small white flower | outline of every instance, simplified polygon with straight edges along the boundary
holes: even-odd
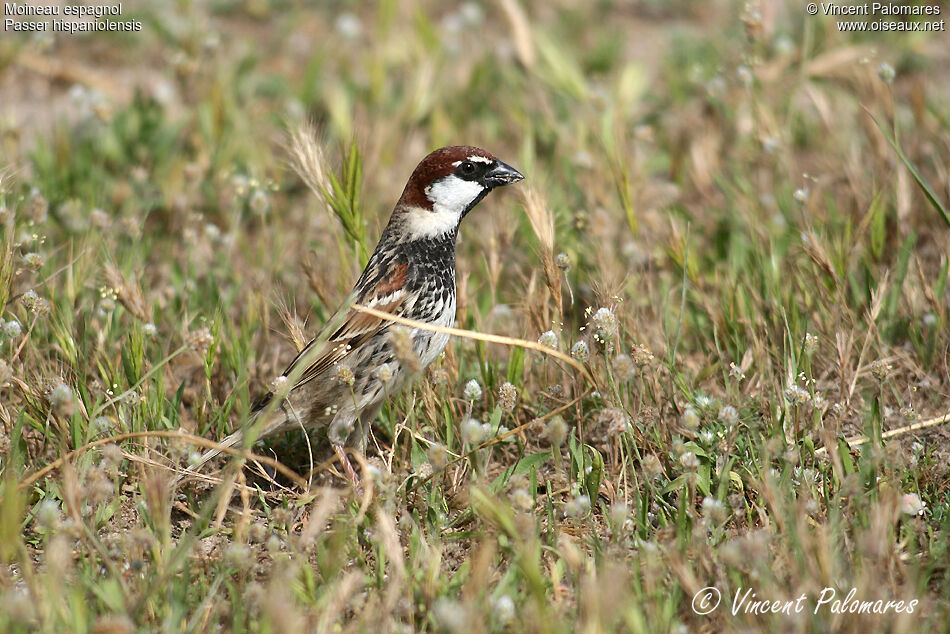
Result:
[[[700,422],[700,418],[696,410],[692,407],[687,407],[684,411],[682,417],[682,421],[685,426],[690,429],[693,429],[697,428]]]
[[[143,333],[146,337],[151,338],[155,337],[157,334],[157,326],[153,323],[150,322],[143,325]]]
[[[738,412],[734,406],[726,405],[719,410],[718,417],[719,421],[727,425],[733,425],[737,423],[739,419]]]
[[[464,442],[471,446],[477,445],[481,443],[485,436],[485,430],[481,422],[473,418],[468,418],[461,424],[461,437]]]
[[[877,70],[879,78],[884,82],[888,84],[891,84],[895,78],[896,72],[892,65],[886,62],[882,62],[879,66]]]
[[[476,379],[471,379],[466,384],[463,391],[463,397],[468,401],[475,401],[481,399],[483,394],[481,386]]]
[[[902,496],[901,501],[901,511],[908,515],[923,515],[927,505],[922,501],[918,495],[913,493],[907,493]]]
[[[21,325],[17,320],[14,319],[3,323],[3,333],[7,338],[14,339],[20,336],[22,332]]]
[[[552,330],[548,330],[539,336],[538,343],[549,348],[558,349],[558,338],[556,333]]]
[[[512,621],[515,615],[515,603],[510,595],[505,594],[500,596],[493,600],[493,607],[495,614],[501,623],[508,623]]]
[[[338,34],[345,38],[350,40],[358,38],[362,34],[363,28],[362,22],[359,17],[352,13],[348,12],[344,12],[339,15],[335,22],[335,28]]]
[[[389,382],[393,377],[393,369],[389,363],[384,363],[379,366],[376,372],[378,378],[385,384]]]
[[[571,354],[574,358],[583,363],[588,361],[590,356],[590,351],[587,343],[583,340],[579,340],[571,347]]]
[[[564,508],[565,515],[578,518],[586,516],[590,512],[591,506],[591,499],[585,494],[580,494],[566,502]]]

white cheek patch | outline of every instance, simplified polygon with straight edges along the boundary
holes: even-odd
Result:
[[[444,212],[454,213],[460,216],[465,209],[483,192],[484,186],[479,183],[458,178],[454,175],[449,175],[437,181],[426,188],[425,193],[427,197],[433,204],[433,211],[437,213]]]
[[[408,234],[411,239],[432,238],[443,235],[457,228],[460,218],[460,214],[441,212],[436,208],[432,211],[418,207],[412,207],[406,210],[405,225]]]

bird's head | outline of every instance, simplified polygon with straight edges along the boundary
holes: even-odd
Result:
[[[522,180],[523,176],[515,169],[501,161],[485,150],[469,146],[451,146],[435,150],[423,159],[413,172],[397,205],[395,218],[399,218],[401,226],[409,239],[432,238],[456,231],[462,218],[492,189]]]

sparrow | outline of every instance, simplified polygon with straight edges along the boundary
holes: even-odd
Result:
[[[483,149],[469,146],[449,146],[431,152],[415,167],[367,264],[351,292],[318,334],[304,347],[271,386],[270,390],[253,404],[248,427],[254,426],[257,440],[300,426],[324,433],[351,480],[357,481],[343,448],[349,447],[364,453],[369,428],[387,398],[401,391],[418,374],[443,352],[449,335],[402,326],[354,309],[354,304],[433,325],[452,326],[456,313],[456,286],[455,271],[456,241],[461,220],[492,190],[524,179],[521,173]],[[243,444],[245,433],[241,429],[220,441],[225,448]],[[220,453],[220,448],[207,451],[188,471],[196,469]]]

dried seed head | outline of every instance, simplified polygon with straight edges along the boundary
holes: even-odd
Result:
[[[890,373],[892,366],[884,360],[877,360],[871,364],[871,373],[880,381],[884,381]]]
[[[267,526],[262,522],[255,522],[250,527],[248,531],[248,537],[251,542],[257,543],[261,543],[266,540],[270,533]]]
[[[214,341],[213,336],[208,328],[200,328],[187,333],[185,340],[186,345],[200,355],[203,355],[207,353]]]
[[[399,361],[400,365],[412,374],[415,374],[422,370],[421,362],[417,353],[413,348],[413,340],[409,329],[404,327],[396,326],[390,329],[387,336],[389,342],[393,350],[395,358]]]
[[[98,468],[92,468],[87,471],[85,486],[83,492],[84,499],[94,507],[109,501],[114,497],[115,491],[115,483],[109,478],[104,469]]]
[[[337,379],[342,383],[348,386],[353,387],[355,380],[355,375],[350,367],[342,364],[337,364]]]
[[[31,193],[31,197],[27,211],[28,214],[33,223],[39,224],[45,222],[48,217],[49,204],[45,197],[40,194],[38,190],[34,189]]]
[[[428,446],[426,453],[427,458],[434,471],[442,471],[447,465],[449,461],[449,454],[447,448],[440,443],[434,443]]]
[[[262,189],[255,189],[248,200],[248,206],[253,212],[259,215],[264,215],[270,210],[270,200],[267,192]]]
[[[107,213],[102,210],[97,208],[92,210],[89,217],[90,224],[100,229],[107,228],[111,222],[111,218]]]
[[[626,414],[621,408],[605,408],[599,412],[597,418],[598,424],[606,428],[609,436],[616,436],[621,434],[627,430],[628,419]]]
[[[632,358],[634,363],[638,366],[643,367],[652,363],[655,357],[651,351],[645,346],[641,344],[637,344],[632,351]]]
[[[39,503],[34,513],[34,517],[37,527],[48,532],[55,530],[60,526],[62,518],[59,503],[52,499],[48,498]]]
[[[231,543],[226,548],[224,554],[225,560],[231,565],[238,568],[246,568],[251,562],[251,550],[247,545],[238,543]]]
[[[510,412],[514,410],[518,396],[517,389],[511,382],[505,382],[499,387],[498,394],[498,404],[501,409],[506,412]]]
[[[495,615],[502,624],[507,624],[514,620],[516,613],[516,609],[514,601],[510,595],[505,594],[493,599],[492,604],[493,611]]]
[[[20,299],[21,304],[28,310],[33,311],[41,299],[34,290],[30,289],[23,293]]]
[[[628,381],[636,376],[636,365],[631,357],[625,354],[619,354],[613,358],[611,365],[616,378],[621,381]]]
[[[543,436],[549,441],[552,446],[558,447],[562,445],[566,439],[569,430],[567,424],[560,415],[554,415],[548,422]]]

